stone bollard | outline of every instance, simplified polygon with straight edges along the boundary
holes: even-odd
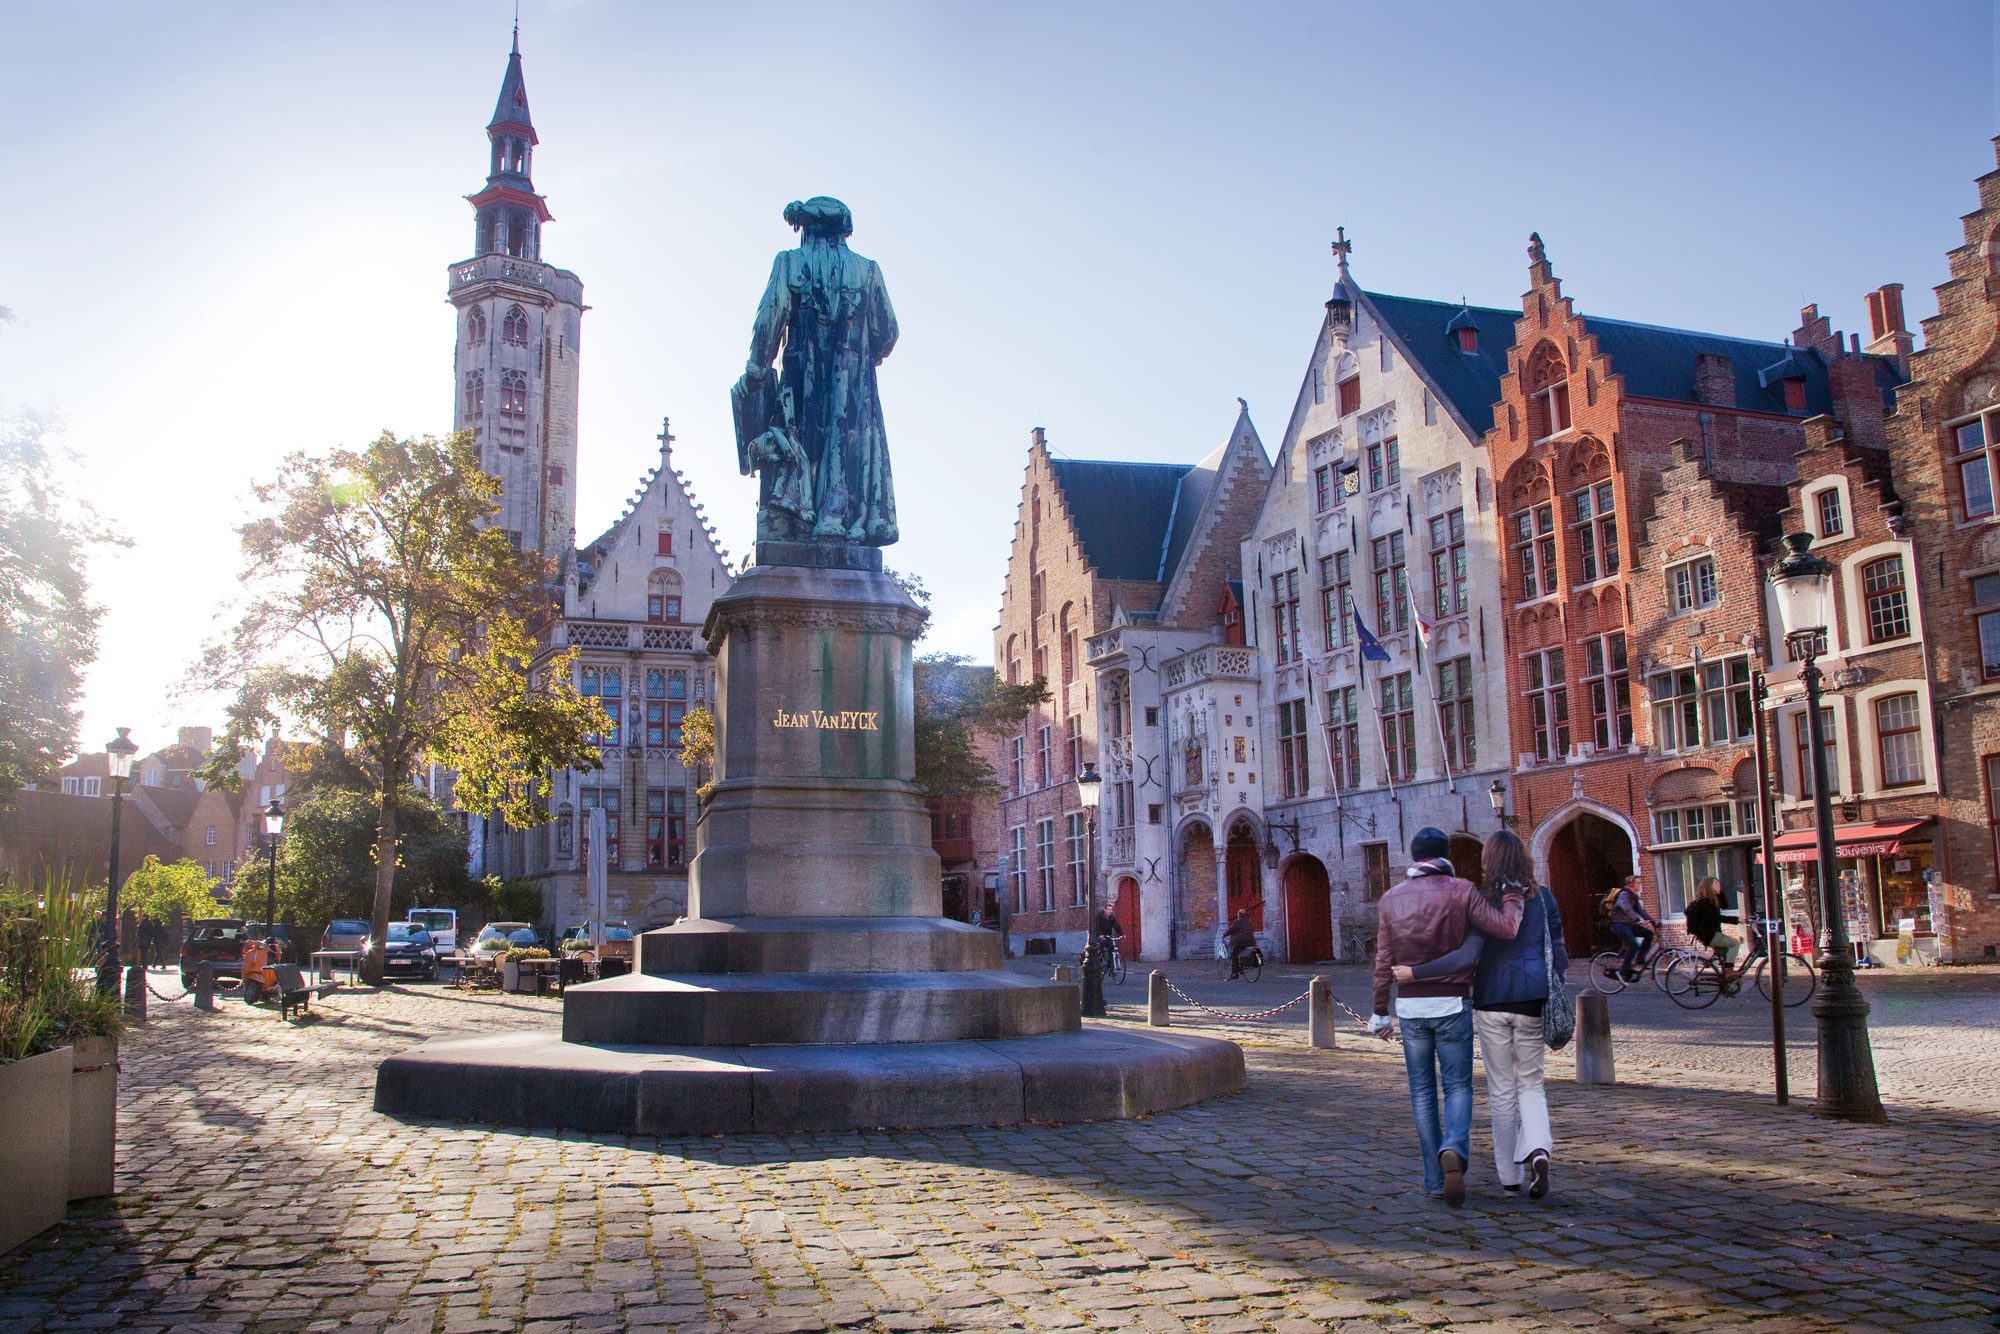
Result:
[[[196,1009],[213,1011],[215,978],[213,966],[210,961],[204,960],[199,963],[195,972],[194,1005]]]
[[[1150,973],[1148,981],[1148,1025],[1155,1027],[1170,1027],[1168,982],[1163,972],[1156,970]]]
[[[1576,1082],[1581,1085],[1615,1085],[1611,1031],[1607,996],[1593,991],[1585,991],[1577,997],[1577,1018],[1575,1036]]]
[[[1330,984],[1324,977],[1316,976],[1310,981],[1308,1007],[1309,1046],[1314,1048],[1333,1049],[1337,1047],[1337,1025]]]
[[[147,985],[144,964],[135,963],[128,968],[126,976],[124,1007],[129,1020],[134,1024],[143,1025],[147,1022]]]
[[[1069,982],[1073,980],[1070,965],[1062,964],[1055,967],[1052,980],[1060,982]]]

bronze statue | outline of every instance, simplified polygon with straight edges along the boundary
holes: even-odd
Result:
[[[897,326],[878,264],[848,249],[852,225],[849,209],[836,199],[818,197],[787,205],[783,217],[802,234],[799,248],[778,253],[755,320],[747,370],[732,392],[741,472],[761,474],[757,541],[838,542],[878,548],[897,542],[898,529],[876,368],[895,346]]]

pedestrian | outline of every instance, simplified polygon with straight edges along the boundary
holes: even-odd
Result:
[[[1476,933],[1458,950],[1428,964],[1394,969],[1397,981],[1423,981],[1476,964],[1472,994],[1473,1024],[1485,1070],[1497,1175],[1506,1192],[1520,1192],[1525,1184],[1530,1198],[1542,1199],[1548,1191],[1553,1147],[1545,1085],[1545,1043],[1542,1019],[1552,976],[1559,978],[1569,969],[1559,911],[1551,890],[1534,882],[1532,862],[1524,843],[1510,830],[1501,830],[1486,840],[1482,859],[1487,899],[1498,900],[1511,890],[1524,896],[1524,909],[1517,934],[1510,941]]]
[[[147,953],[151,935],[151,925],[149,917],[142,909],[134,913],[131,939],[132,951],[131,962],[144,966],[147,962]]]
[[[1637,982],[1639,966],[1646,956],[1658,930],[1658,922],[1646,911],[1640,896],[1642,881],[1638,874],[1627,876],[1619,887],[1606,896],[1605,903],[1609,913],[1611,929],[1622,941],[1620,976],[1628,983]]]
[[[1697,941],[1708,946],[1715,954],[1721,970],[1723,987],[1726,993],[1732,994],[1737,990],[1739,974],[1735,964],[1743,943],[1723,931],[1720,881],[1714,877],[1704,877],[1698,882],[1695,895],[1685,909],[1685,926],[1688,934]]]
[[[1470,1006],[1474,969],[1468,965],[1458,971],[1424,981],[1412,981],[1397,988],[1395,1014],[1401,1024],[1405,1064],[1426,1192],[1455,1208],[1463,1205],[1473,1099],[1471,1080],[1473,1030]],[[1403,881],[1384,894],[1379,906],[1371,1031],[1385,1034],[1391,1028],[1390,999],[1395,967],[1420,965],[1458,949],[1474,928],[1501,939],[1513,939],[1520,926],[1525,901],[1518,886],[1504,891],[1499,907],[1489,904],[1473,884],[1457,876],[1449,859],[1449,836],[1426,826],[1410,842],[1412,861]]]

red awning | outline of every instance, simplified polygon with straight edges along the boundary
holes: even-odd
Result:
[[[1839,857],[1848,858],[1893,854],[1899,850],[1901,839],[1930,821],[1924,819],[1843,825],[1835,826],[1836,852]],[[1782,864],[1814,862],[1817,858],[1817,831],[1813,829],[1795,829],[1779,835],[1773,840],[1775,861]]]

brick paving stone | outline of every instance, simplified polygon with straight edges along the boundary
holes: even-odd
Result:
[[[1761,1097],[1754,1007],[1719,1006],[1691,1021],[1630,995],[1613,1000],[1622,1085],[1579,1090],[1551,1060],[1557,1160],[1554,1194],[1538,1204],[1497,1191],[1478,1113],[1468,1207],[1457,1214],[1421,1197],[1396,1050],[1343,1032],[1337,1052],[1304,1049],[1296,1027],[1218,1020],[1206,1029],[1245,1041],[1252,1086],[1242,1096],[1137,1123],[685,1140],[510,1131],[390,1120],[369,1109],[374,1064],[428,1036],[551,1025],[556,1003],[412,988],[331,996],[298,1025],[232,1003],[207,1016],[164,1002],[122,1053],[119,1195],[0,1261],[0,1326],[27,1334],[64,1329],[489,1331],[943,1329],[1354,1331],[1640,1329],[1808,1334],[1833,1329],[1991,1329],[2000,1276],[2000,1223],[1988,1186],[2000,1164],[2000,971],[1936,969],[1915,982],[1868,977],[1889,1126],[1835,1126]],[[1251,991],[1187,977],[1190,994],[1240,1003]],[[1362,970],[1332,970],[1338,996],[1365,995]],[[1275,998],[1289,981],[1275,968],[1254,993]],[[1795,1086],[1809,1093],[1810,1019],[1799,1015],[1808,1063]]]

